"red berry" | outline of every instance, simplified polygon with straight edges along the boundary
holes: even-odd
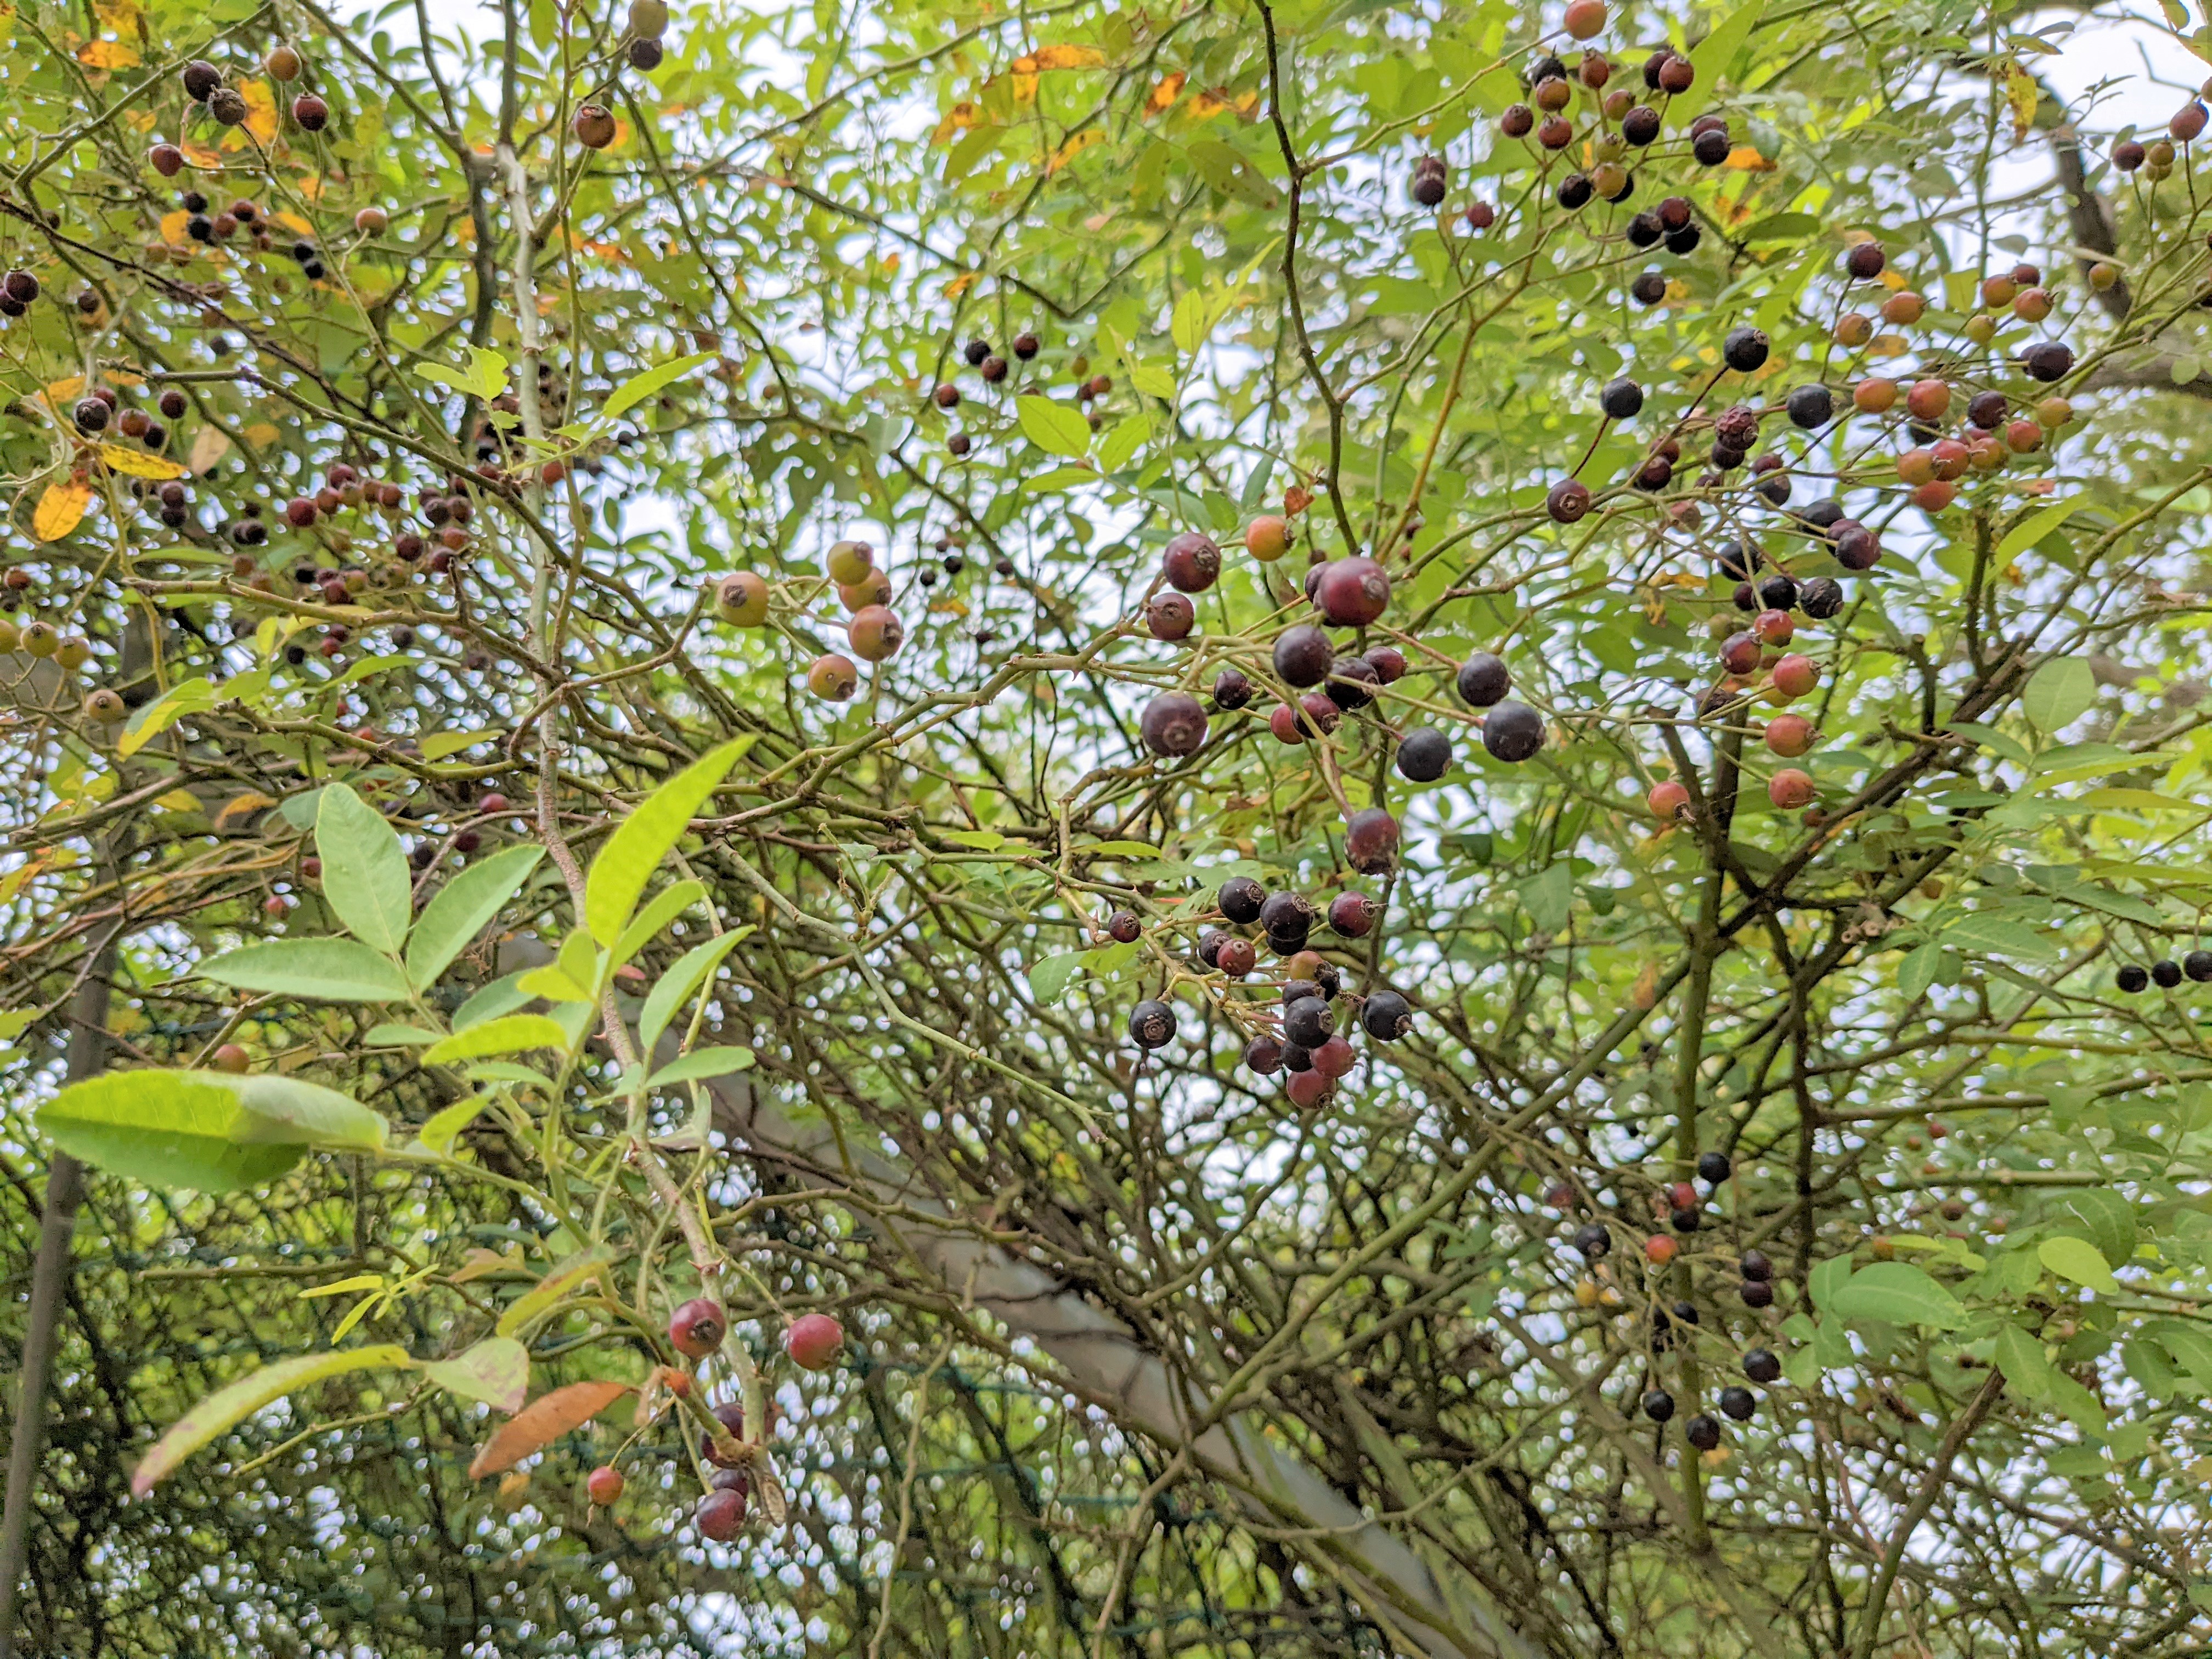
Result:
[[[784,1340],[787,1353],[799,1368],[811,1371],[824,1370],[835,1364],[843,1346],[844,1334],[840,1322],[829,1315],[816,1313],[801,1316],[787,1328]]]
[[[726,1318],[720,1304],[708,1297],[690,1299],[677,1309],[669,1322],[670,1343],[681,1353],[694,1359],[704,1358],[720,1347],[727,1331]]]
[[[1691,805],[1691,798],[1686,786],[1677,780],[1666,779],[1653,786],[1647,795],[1647,806],[1653,815],[1665,821],[1673,822],[1688,811]]]
[[[702,1497],[695,1508],[693,1520],[701,1535],[711,1540],[726,1541],[736,1536],[743,1526],[747,1509],[744,1488],[735,1487],[714,1490]]]
[[[624,1479],[619,1470],[610,1465],[602,1465],[592,1470],[586,1479],[586,1487],[591,1503],[603,1508],[611,1506],[622,1495],[625,1484]]]

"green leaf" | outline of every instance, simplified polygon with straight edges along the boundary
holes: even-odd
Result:
[[[1563,858],[1550,864],[1542,872],[1519,884],[1517,891],[1535,929],[1553,934],[1564,927],[1571,915],[1573,896],[1572,866],[1570,861]]]
[[[755,930],[745,926],[699,945],[685,953],[663,974],[647,997],[640,1016],[641,1048],[649,1057],[678,1010],[690,999],[695,990],[714,973],[727,953]]]
[[[568,1045],[567,1030],[544,1014],[515,1013],[477,1024],[442,1039],[420,1056],[423,1064],[441,1064],[544,1048],[564,1054]]]
[[[1133,389],[1146,395],[1172,402],[1176,397],[1178,388],[1174,374],[1155,365],[1133,362],[1129,366],[1129,380]]]
[[[751,1068],[756,1058],[751,1048],[737,1046],[722,1046],[696,1050],[679,1058],[655,1072],[647,1081],[647,1087],[658,1087],[678,1083],[708,1079]]]
[[[2051,1396],[2058,1373],[2045,1353],[2042,1341],[2016,1326],[2008,1323],[2001,1328],[1995,1340],[1995,1361],[2010,1387],[2021,1396],[2030,1401],[2048,1401]]]
[[[614,1258],[612,1248],[602,1244],[571,1256],[556,1265],[538,1284],[506,1309],[495,1325],[497,1335],[510,1336],[540,1313],[551,1308],[587,1280],[600,1274]]]
[[[310,1383],[367,1369],[411,1369],[415,1363],[403,1346],[379,1345],[358,1349],[299,1357],[264,1367],[199,1401],[165,1432],[139,1463],[131,1480],[133,1497],[143,1498],[157,1483],[197,1450],[269,1403]]]
[[[1874,1320],[1954,1328],[1967,1322],[1966,1311],[1954,1297],[1923,1270],[1905,1262],[1876,1262],[1854,1273],[1827,1301],[1827,1310],[1845,1321]]]
[[[1765,9],[1765,0],[1752,0],[1729,13],[1690,53],[1690,61],[1699,82],[1709,87],[1726,74]]]
[[[691,819],[753,742],[750,735],[723,744],[663,784],[636,807],[608,839],[595,859],[587,877],[584,920],[593,938],[606,945],[617,940],[626,927],[653,873],[688,830]]]
[[[263,1184],[289,1168],[310,1145],[367,1152],[382,1150],[387,1128],[381,1116],[342,1094],[303,1080],[272,1075],[240,1077],[226,1073],[149,1069],[112,1073],[70,1085],[38,1109],[36,1125],[60,1149],[98,1168],[160,1188],[219,1192]]]
[[[1969,912],[1944,928],[1939,939],[1942,945],[1958,950],[2008,960],[2054,961],[2063,951],[2058,941],[2048,933],[1992,915]]]
[[[116,744],[117,755],[126,757],[137,752],[144,744],[186,714],[212,708],[222,696],[207,678],[198,677],[184,680],[137,709],[125,726]]]
[[[695,369],[715,359],[716,352],[699,352],[663,363],[633,376],[609,395],[599,411],[599,420],[608,423]]]
[[[514,973],[488,983],[470,995],[453,1015],[452,1024],[457,1031],[520,1009],[532,1000],[532,995],[520,983],[527,970]],[[422,929],[418,925],[417,938]]]
[[[520,889],[544,855],[541,846],[512,846],[459,872],[425,904],[407,945],[406,959],[408,981],[418,990],[433,984],[455,958]]]
[[[470,359],[466,369],[459,369],[434,362],[416,362],[411,371],[421,379],[483,399],[496,398],[506,388],[508,360],[498,351],[471,345],[465,348]]]
[[[678,915],[707,896],[704,884],[688,878],[671,884],[653,897],[623,931],[615,947],[613,961],[617,966],[628,963]]]
[[[1049,454],[1073,458],[1086,454],[1092,434],[1085,415],[1072,404],[1060,402],[1041,395],[1025,394],[1018,398],[1017,408],[1019,427],[1030,441]]]
[[[1139,415],[1121,420],[1105,437],[1100,445],[1097,459],[1100,471],[1108,473],[1117,472],[1124,469],[1152,435],[1152,424],[1147,417]]]
[[[1944,947],[1939,943],[1931,941],[1921,945],[1905,955],[1897,969],[1896,984],[1899,994],[1909,1000],[1917,1000],[1930,988],[1941,964]]]
[[[396,834],[383,817],[343,782],[326,786],[320,793],[315,827],[315,847],[322,864],[321,890],[325,903],[350,933],[373,949],[396,957],[405,940],[411,909],[409,863]]]
[[[2087,661],[2078,658],[2057,658],[2045,662],[2033,675],[2022,696],[2022,713],[2038,729],[2047,734],[2056,732],[2087,711],[2094,702],[2097,685]]]
[[[2108,1295],[2117,1293],[2120,1287],[2102,1253],[2087,1241],[2068,1235],[2044,1240],[2037,1250],[2043,1266],[2059,1277]]]
[[[2110,1267],[2117,1268],[2134,1258],[2138,1236],[2135,1207],[2123,1194],[2105,1188],[2085,1188],[2067,1191],[2054,1200],[2054,1209],[2073,1223],[2079,1223],[2089,1242],[2095,1245]]]
[[[1814,1305],[1824,1310],[1829,1306],[1833,1297],[1851,1277],[1853,1264],[1849,1255],[1826,1260],[1814,1266],[1808,1276],[1808,1285]]]
[[[487,1092],[468,1096],[434,1114],[422,1126],[416,1139],[428,1151],[440,1155],[447,1155],[460,1134],[492,1102],[494,1097]]]
[[[495,1335],[479,1341],[453,1359],[423,1364],[421,1368],[426,1377],[457,1395],[484,1402],[509,1415],[520,1411],[526,1398],[530,1362],[528,1352],[522,1343],[510,1336]]]
[[[1203,292],[1194,289],[1186,291],[1177,301],[1171,315],[1170,335],[1178,350],[1184,356],[1194,356],[1204,343],[1208,332],[1208,308]]]
[[[1023,491],[1039,494],[1096,484],[1100,481],[1100,471],[1085,462],[1054,468],[1046,472],[1024,478],[1018,486]]]
[[[993,852],[1006,845],[1008,838],[1000,832],[987,830],[945,831],[943,838],[956,844],[984,852]]]
[[[348,1002],[403,1001],[410,990],[398,966],[387,957],[352,939],[276,939],[248,945],[200,965],[198,975],[237,988],[281,994],[304,1000]]]
[[[1056,954],[1042,959],[1029,969],[1027,976],[1034,996],[1040,1004],[1054,1004],[1059,1000],[1073,975],[1081,969],[1086,951],[1071,951]]]
[[[1994,559],[2001,565],[2042,540],[2047,535],[2060,527],[2080,504],[2078,499],[2070,498],[2045,506],[2027,516],[2003,536],[1994,549]]]
[[[2158,1321],[2146,1330],[2172,1358],[2200,1391],[2212,1397],[2212,1335],[2182,1321]]]

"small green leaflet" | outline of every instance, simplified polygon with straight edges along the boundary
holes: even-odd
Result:
[[[2038,729],[2048,734],[2057,732],[2088,710],[2096,698],[2096,682],[2087,661],[2078,658],[2056,658],[2044,663],[2033,675],[2022,696],[2022,712]]]
[[[431,362],[417,362],[411,370],[419,378],[485,400],[497,397],[506,388],[508,359],[497,351],[472,345],[466,347],[470,361],[465,370]]]
[[[1024,435],[1037,447],[1051,454],[1070,458],[1084,456],[1089,449],[1091,434],[1087,418],[1075,406],[1039,395],[1027,394],[1018,398],[1017,406],[1018,422]]]
[[[405,1001],[410,989],[398,965],[386,957],[351,939],[276,939],[247,945],[199,966],[198,975],[238,988],[312,1000],[349,1002]]]
[[[1765,9],[1765,0],[1749,0],[1749,3],[1736,8],[1690,52],[1690,61],[1699,81],[1709,85],[1726,73]]]
[[[269,1403],[308,1383],[365,1369],[411,1369],[415,1363],[405,1349],[392,1344],[301,1357],[268,1365],[202,1400],[169,1428],[139,1463],[131,1482],[134,1497],[143,1498],[157,1482],[220,1434]]]
[[[728,772],[752,745],[749,734],[719,747],[663,784],[637,805],[607,840],[594,860],[587,877],[584,919],[592,937],[608,945],[618,939],[629,923],[653,873],[688,830],[692,817],[704,806]]]
[[[439,1064],[520,1053],[540,1048],[564,1053],[568,1046],[568,1031],[544,1014],[515,1013],[477,1024],[439,1041],[421,1056],[422,1064]]]
[[[118,756],[129,757],[183,716],[213,707],[222,696],[208,679],[198,677],[183,681],[139,708],[126,725],[115,746]]]
[[[421,1367],[425,1376],[453,1394],[487,1403],[509,1414],[520,1412],[526,1398],[530,1356],[522,1343],[512,1337],[497,1335],[482,1340],[453,1359],[426,1363]]]
[[[1826,1300],[1826,1310],[1846,1322],[1873,1321],[1925,1325],[1954,1329],[1966,1323],[1966,1313],[1955,1297],[1921,1268],[1899,1261],[1878,1261],[1852,1274]]]
[[[1040,1004],[1057,1003],[1073,977],[1081,969],[1085,951],[1067,951],[1044,957],[1030,967],[1027,976],[1034,996]]]
[[[714,352],[700,352],[658,365],[630,378],[609,396],[599,410],[599,419],[611,422],[637,404],[716,357]]]
[[[731,950],[755,930],[747,925],[699,945],[685,953],[664,973],[647,998],[639,1019],[641,1047],[649,1056],[679,1009],[704,981],[711,976]]]
[[[349,932],[365,945],[388,956],[397,956],[405,939],[410,918],[411,884],[406,856],[386,817],[344,783],[332,783],[320,791],[315,828],[316,848],[323,867],[321,887],[325,902]]]
[[[2071,498],[2045,506],[2027,516],[2006,533],[1996,546],[1994,556],[1998,562],[2006,562],[2039,542],[2045,536],[2063,525],[2080,504],[2078,498]]]
[[[658,1087],[678,1083],[703,1080],[750,1068],[754,1062],[754,1051],[745,1047],[728,1046],[700,1049],[683,1056],[654,1073],[647,1082],[647,1087]]]
[[[1208,308],[1203,292],[1194,289],[1184,293],[1176,304],[1171,316],[1170,334],[1179,352],[1186,356],[1194,355],[1204,343],[1209,331]]]
[[[2068,1235],[2045,1240],[2038,1248],[2039,1260],[2055,1275],[2106,1295],[2117,1293],[2120,1287],[2102,1253],[2087,1241]]]

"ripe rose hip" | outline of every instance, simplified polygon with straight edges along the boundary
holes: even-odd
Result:
[[[1171,586],[1185,594],[1202,592],[1211,587],[1218,578],[1221,562],[1219,549],[1211,538],[1200,533],[1188,531],[1176,534],[1167,544],[1163,560],[1163,570]]]
[[[1815,798],[1817,791],[1812,777],[1800,769],[1785,768],[1776,772],[1770,780],[1768,792],[1771,803],[1780,810],[1792,810],[1809,805]]]
[[[784,1340],[787,1354],[802,1369],[813,1372],[826,1370],[835,1364],[843,1346],[844,1334],[841,1323],[830,1315],[816,1313],[801,1316],[787,1328]]]
[[[1691,798],[1686,786],[1678,780],[1666,779],[1654,785],[1646,795],[1647,806],[1653,815],[1663,821],[1673,822],[1687,813],[1691,808]]]
[[[1768,725],[1765,733],[1765,742],[1771,752],[1786,758],[1796,758],[1809,751],[1816,741],[1817,735],[1810,721],[1799,714],[1785,714],[1778,716]]]
[[[1288,549],[1290,525],[1287,520],[1279,515],[1261,515],[1255,518],[1246,528],[1244,539],[1247,553],[1261,562],[1271,562],[1281,557]]]
[[[1146,747],[1162,758],[1178,758],[1194,753],[1205,741],[1208,726],[1204,709],[1195,698],[1183,692],[1166,692],[1152,699],[1140,717],[1140,732]]]
[[[1182,592],[1169,592],[1155,595],[1147,604],[1146,610],[1146,625],[1152,635],[1164,641],[1178,641],[1188,636],[1195,624],[1194,606]]]
[[[1664,1234],[1654,1234],[1648,1237],[1644,1244],[1644,1253],[1648,1261],[1656,1266],[1666,1267],[1674,1259],[1679,1250],[1678,1242],[1673,1237]]]
[[[720,1304],[710,1297],[695,1297],[680,1305],[671,1317],[668,1331],[672,1345],[681,1353],[690,1358],[702,1358],[720,1347],[726,1334],[726,1317]]]
[[[1319,568],[1321,574],[1314,591],[1315,603],[1329,625],[1339,627],[1363,627],[1377,620],[1387,608],[1390,594],[1390,579],[1379,563],[1362,556],[1333,561]]]
[[[1334,932],[1349,938],[1364,937],[1371,930],[1376,909],[1374,902],[1363,894],[1346,891],[1332,900],[1327,913],[1329,926]]]
[[[1819,667],[1811,659],[1800,653],[1791,653],[1782,658],[1774,665],[1771,678],[1774,690],[1785,700],[1805,696],[1816,687],[1819,682]]]
[[[611,1506],[622,1495],[626,1482],[619,1470],[610,1465],[602,1465],[592,1469],[587,1476],[586,1487],[591,1503],[603,1508]]]
[[[1388,872],[1393,865],[1400,836],[1398,823],[1389,813],[1379,808],[1368,808],[1353,813],[1346,823],[1345,852],[1346,860],[1353,869],[1368,875]]]
[[[1763,645],[1778,646],[1789,643],[1794,635],[1794,623],[1787,610],[1771,609],[1761,611],[1754,617],[1751,630]]]

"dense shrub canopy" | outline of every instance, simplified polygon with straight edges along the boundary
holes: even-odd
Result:
[[[2207,796],[2208,259],[2193,90],[2137,76],[2067,100],[2071,17],[1951,1],[1408,6],[1328,0],[522,9],[447,29],[419,3],[345,16],[305,0],[24,0],[6,15],[4,710],[5,1349],[49,1384],[17,1609],[19,1651],[64,1655],[1585,1656],[2162,1654],[2203,1633],[2212,1358]],[[67,1273],[37,1240],[78,1158],[90,1168]],[[711,1296],[730,1331],[697,1364],[670,1344],[673,1310]],[[694,1512],[720,1460],[741,1470],[743,1528]],[[827,1313],[845,1341],[804,1370],[786,1328]],[[2160,62],[2196,63],[2178,3]]]

